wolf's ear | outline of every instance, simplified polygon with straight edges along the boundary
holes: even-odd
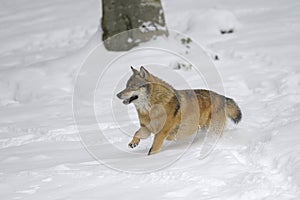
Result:
[[[149,73],[142,65],[140,68],[140,75],[141,77],[146,79],[147,78],[149,77]]]
[[[131,69],[134,75],[140,74],[139,73],[139,71],[134,68],[131,66]]]

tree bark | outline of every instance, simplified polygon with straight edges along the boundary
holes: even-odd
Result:
[[[162,5],[160,0],[102,0],[102,16],[101,23],[103,32],[102,39],[106,48],[107,49],[113,51],[127,51],[143,42],[149,41],[151,39],[161,35],[168,35],[168,31],[166,25]]]

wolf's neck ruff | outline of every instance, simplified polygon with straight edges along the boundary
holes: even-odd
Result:
[[[159,78],[151,74],[151,75],[149,79],[150,83],[155,84],[162,86],[170,91],[174,91],[172,92],[176,93],[176,91],[171,85]]]
[[[150,87],[151,87],[149,83],[145,88],[138,96],[138,98],[134,101],[133,102],[135,106],[135,107],[139,112],[146,113],[150,111],[151,107],[149,96],[148,94],[149,94]]]
[[[141,94],[140,92],[138,99],[133,102],[135,106],[138,111],[144,113],[148,112],[149,113],[151,109],[151,106],[159,104],[166,104],[175,99],[179,102],[179,95],[177,94],[177,90],[176,90],[169,84],[155,76],[151,74],[148,78],[148,83],[147,83],[145,88],[146,88]]]

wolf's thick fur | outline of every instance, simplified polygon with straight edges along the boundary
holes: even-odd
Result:
[[[129,79],[124,90],[117,94],[119,98],[124,100],[123,103],[126,104],[134,103],[137,110],[140,123],[140,127],[135,134],[129,145],[132,148],[136,147],[139,143],[141,139],[147,138],[151,133],[155,134],[153,143],[148,155],[159,152],[165,139],[169,140],[173,140],[193,134],[197,132],[198,128],[212,130],[217,133],[221,134],[226,123],[226,116],[232,120],[236,125],[241,119],[242,115],[240,109],[234,100],[218,94],[212,91],[200,89],[192,90],[176,90],[171,86],[165,82],[151,74],[142,66],[139,71],[131,67],[133,74]]]

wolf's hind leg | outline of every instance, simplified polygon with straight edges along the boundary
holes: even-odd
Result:
[[[151,133],[149,129],[145,127],[141,127],[135,134],[131,141],[128,145],[129,147],[134,148],[137,146],[138,146],[138,145],[140,141],[140,139],[144,139],[150,136]]]
[[[219,135],[217,136],[222,136],[223,134],[224,129],[226,124],[226,116],[224,111],[221,110],[217,112],[213,115],[212,116],[209,126],[209,131],[214,133],[215,134]]]

